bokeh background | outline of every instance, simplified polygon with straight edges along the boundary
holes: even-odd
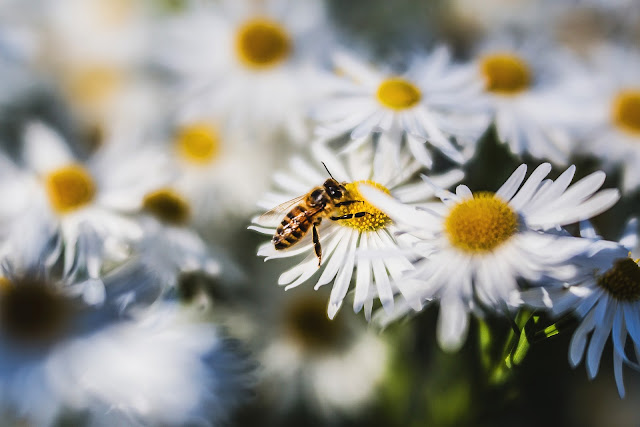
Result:
[[[627,398],[619,399],[614,383],[610,342],[604,350],[599,376],[589,382],[582,366],[571,370],[567,360],[568,341],[577,322],[569,318],[560,334],[534,344],[522,365],[508,370],[500,363],[511,326],[503,317],[472,322],[468,341],[457,354],[444,353],[435,342],[437,305],[380,330],[346,308],[332,322],[325,316],[328,289],[312,290],[310,283],[286,292],[276,284],[278,276],[287,266],[288,260],[264,261],[255,254],[265,237],[246,229],[253,214],[236,215],[235,200],[226,197],[227,205],[209,214],[214,220],[193,226],[234,270],[232,277],[214,277],[193,273],[180,276],[177,296],[184,304],[203,305],[211,322],[222,325],[228,335],[238,340],[239,349],[256,363],[256,379],[252,396],[232,414],[230,426],[512,426],[640,426],[640,374],[629,370],[625,374]],[[165,117],[172,111],[171,76],[147,58],[145,49],[157,49],[153,42],[137,51],[132,45],[136,32],[153,31],[154,25],[189,8],[189,2],[178,0],[110,0],[104,14],[136,12],[133,16],[103,16],[105,21],[122,19],[134,21],[130,35],[99,27],[100,18],[93,24],[74,2],[55,8],[56,0],[2,0],[0,12],[0,140],[11,157],[18,153],[24,124],[37,118],[61,132],[80,159],[88,156],[103,144],[113,103],[120,105],[113,110],[129,121],[140,125],[141,135],[163,135]],[[368,52],[381,64],[394,64],[407,55],[427,51],[440,44],[449,45],[458,61],[470,60],[475,45],[494,30],[505,29],[524,38],[542,31],[552,34],[554,40],[579,54],[600,43],[640,44],[640,14],[634,0],[614,5],[604,1],[466,0],[329,0],[327,4],[332,25],[326,29],[337,45]],[[491,127],[483,136],[474,158],[465,166],[466,182],[474,191],[496,189],[523,160],[513,157]],[[237,185],[253,187],[242,202],[252,206],[252,198],[269,188],[270,171],[285,167],[289,156],[302,148],[284,140],[270,146],[268,156],[257,152],[247,162],[261,164],[265,172],[256,182],[241,176],[220,176],[224,191],[233,192]],[[80,77],[74,73],[83,69],[83,37],[104,30],[103,38],[131,54],[122,62]],[[616,239],[626,218],[637,213],[640,203],[637,192],[625,196],[615,207],[593,221],[606,239]],[[573,157],[580,178],[602,167],[586,153]],[[606,187],[618,187],[621,172],[609,169]],[[71,416],[59,425],[79,425],[83,420]],[[530,165],[538,165],[537,159],[523,158]],[[542,325],[554,322],[542,316]]]

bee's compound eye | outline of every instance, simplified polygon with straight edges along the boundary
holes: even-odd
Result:
[[[330,194],[332,198],[338,198],[342,197],[342,190],[338,187],[331,187],[329,190]]]

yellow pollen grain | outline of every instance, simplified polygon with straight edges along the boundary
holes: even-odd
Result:
[[[154,216],[161,221],[173,225],[183,225],[187,223],[190,217],[191,213],[190,207],[187,201],[183,197],[173,190],[168,188],[163,188],[146,195],[143,200],[143,209]]]
[[[377,90],[376,96],[379,102],[386,107],[396,110],[402,110],[412,108],[420,102],[422,95],[420,90],[413,83],[401,78],[390,78],[383,81],[379,86]]]
[[[610,294],[614,298],[621,301],[627,301],[631,302],[640,300],[640,268],[635,260],[629,258],[622,258],[615,261],[614,266],[599,277],[597,281],[598,285]]]
[[[184,127],[179,130],[176,141],[176,145],[179,153],[187,160],[193,163],[200,164],[207,164],[219,153],[220,145],[219,134],[213,126],[205,123],[195,123]]]
[[[624,90],[618,93],[613,102],[612,115],[612,120],[615,125],[621,129],[636,136],[640,136],[640,88],[636,89],[630,89]]]
[[[247,66],[251,68],[258,69],[270,68],[282,62],[289,57],[292,49],[292,43],[289,35],[285,29],[278,23],[266,18],[256,18],[246,22],[238,28],[235,40],[235,48],[239,59]]]
[[[530,87],[532,79],[532,75],[530,67],[524,60],[517,56],[510,53],[494,53],[486,56],[482,58],[480,64],[481,72],[485,79],[487,91],[504,95],[512,95],[517,94],[526,90]]]
[[[73,164],[56,170],[48,174],[44,179],[45,187],[51,203],[55,211],[59,213],[68,213],[84,206],[90,203],[94,199],[96,188],[92,177],[82,166]]]
[[[389,190],[380,184],[369,180],[364,180],[351,183],[345,185],[350,200],[357,200],[358,202],[343,206],[338,208],[338,215],[341,216],[349,214],[354,214],[365,212],[364,216],[336,221],[341,225],[350,227],[362,232],[375,231],[383,228],[392,221],[386,214],[367,202],[358,190],[358,185],[362,183],[370,185],[389,194]]]
[[[462,201],[452,208],[445,220],[445,232],[453,246],[466,252],[477,253],[489,252],[501,245],[517,232],[518,226],[518,215],[508,204],[491,193],[480,192],[475,194],[473,198]]]

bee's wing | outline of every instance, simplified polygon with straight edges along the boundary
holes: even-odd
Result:
[[[302,201],[306,196],[306,194],[302,195],[282,203],[276,206],[258,217],[258,222],[265,222],[277,220],[281,219],[285,213],[287,213],[294,206]]]

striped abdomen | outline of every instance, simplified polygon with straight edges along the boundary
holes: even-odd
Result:
[[[276,250],[288,248],[297,242],[306,234],[313,224],[312,218],[319,210],[314,209],[310,210],[301,205],[297,205],[290,210],[277,228],[272,240]]]

